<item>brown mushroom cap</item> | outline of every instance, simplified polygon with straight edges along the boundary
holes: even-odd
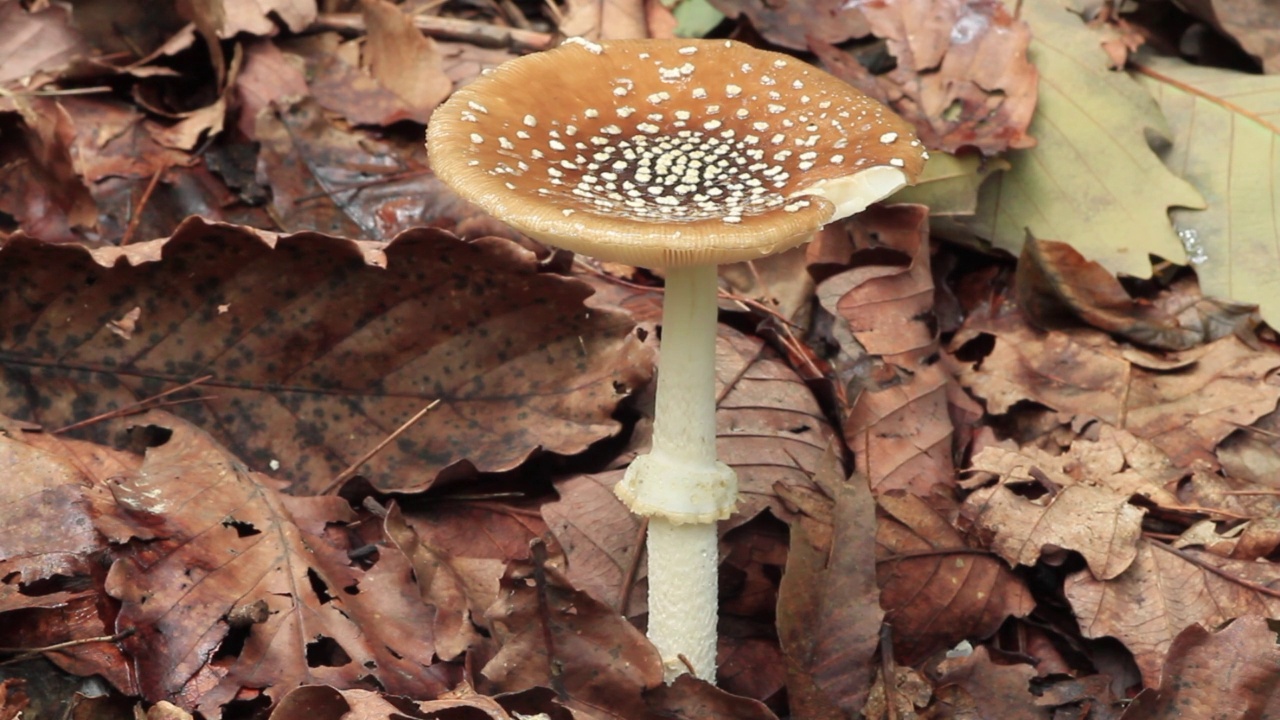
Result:
[[[428,148],[434,173],[467,199],[530,237],[601,259],[655,268],[759,258],[803,243],[827,221],[855,213],[916,178],[927,157],[910,124],[842,81],[799,60],[730,40],[619,40],[597,44],[578,40],[506,63],[458,91],[433,113],[428,130]]]

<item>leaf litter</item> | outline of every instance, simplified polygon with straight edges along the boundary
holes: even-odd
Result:
[[[33,713],[54,701],[100,712],[87,695],[56,699],[36,677],[94,675],[146,717],[377,716],[528,718],[1022,717],[1157,718],[1179,711],[1271,717],[1279,554],[1280,366],[1262,269],[1265,255],[1270,206],[1227,177],[1273,175],[1259,151],[1204,156],[1231,124],[1266,131],[1268,77],[1153,58],[1139,44],[1196,43],[1123,8],[949,0],[763,5],[726,0],[671,10],[652,2],[481,5],[289,0],[266,3],[0,3],[0,388],[0,654],[0,714]],[[605,39],[677,33],[696,9],[706,31],[804,53],[913,121],[936,159],[906,204],[877,207],[827,230],[803,253],[724,269],[717,363],[718,451],[740,474],[744,498],[721,532],[720,686],[686,677],[664,686],[646,626],[643,526],[611,494],[623,466],[648,443],[660,276],[573,258],[522,237],[459,200],[433,178],[420,138],[433,107],[487,66],[552,43],[554,31]],[[1271,70],[1275,44],[1248,2],[1185,4],[1214,33],[1214,27]],[[1176,231],[1194,221],[1206,262]],[[1189,125],[1186,97],[1219,125]]]

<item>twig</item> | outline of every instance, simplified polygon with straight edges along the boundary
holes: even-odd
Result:
[[[5,654],[16,653],[15,657],[0,661],[0,665],[19,662],[36,657],[44,653],[56,651],[77,646],[100,643],[113,643],[125,639],[136,631],[131,628],[112,635],[78,639],[61,642],[46,646],[34,648],[14,648],[0,647],[0,653]]]
[[[164,167],[156,171],[138,202],[131,219],[126,229],[120,242],[121,246],[129,244],[137,228],[141,221],[144,209],[155,189],[161,176],[164,171]]]
[[[324,495],[332,493],[348,479],[355,474],[357,470],[389,444],[395,440],[428,412],[437,406],[441,402],[439,398],[430,403],[398,428],[341,472],[322,490],[317,494]]]
[[[892,642],[892,626],[888,623],[882,623],[880,629],[881,673],[884,686],[884,694],[887,720],[899,720],[895,702],[896,696],[896,676]]]
[[[429,36],[466,42],[485,47],[508,48],[515,50],[537,51],[548,49],[554,45],[556,37],[552,34],[517,28],[510,28],[478,21],[429,15],[425,16],[414,16],[412,20],[415,26],[425,34]],[[366,31],[362,15],[355,13],[320,13],[312,28],[357,31]]]
[[[153,396],[146,398],[124,407],[50,431],[53,434],[61,434],[116,417],[121,417],[146,411],[160,405],[157,401],[170,395],[203,383],[213,378],[213,375],[206,375]]]
[[[1151,544],[1179,557],[1201,568],[1226,580],[1261,594],[1280,599],[1280,591],[1245,579],[1210,564],[1189,553],[1161,542],[1151,542]]]

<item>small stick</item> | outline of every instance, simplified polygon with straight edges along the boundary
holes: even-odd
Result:
[[[50,431],[53,434],[61,434],[116,417],[139,413],[151,408],[146,406],[173,394],[205,382],[213,378],[213,375],[206,375],[156,395],[145,398],[130,405]]]
[[[113,635],[78,639],[61,642],[42,647],[32,648],[14,648],[0,647],[0,653],[8,654],[15,653],[15,656],[4,661],[0,662],[0,665],[20,662],[37,656],[46,652],[50,652],[83,645],[99,643],[111,643],[120,641],[132,635],[136,631],[131,628]]]
[[[325,495],[332,493],[348,479],[355,474],[359,468],[402,434],[426,414],[440,403],[441,399],[436,399],[430,403],[353,463],[336,476],[328,485],[316,494]]]
[[[504,47],[516,50],[540,51],[552,47],[556,39],[555,35],[524,29],[504,27],[488,23],[456,18],[433,16],[416,16],[411,19],[415,26],[425,34],[429,36],[466,42],[485,47]],[[362,15],[355,13],[320,13],[313,28],[361,31],[366,29]]]
[[[152,178],[145,190],[142,196],[139,200],[129,224],[126,229],[120,242],[121,246],[130,244],[137,228],[141,221],[144,209],[155,189],[161,176],[164,171],[163,167],[154,173]]]
[[[898,720],[898,715],[895,703],[896,693],[896,673],[894,669],[895,665],[892,642],[892,626],[888,623],[882,623],[880,630],[881,672],[884,687],[884,691],[887,720]]]

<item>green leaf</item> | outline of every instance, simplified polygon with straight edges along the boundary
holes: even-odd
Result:
[[[1151,56],[1141,59],[1136,76],[1158,101],[1173,129],[1174,147],[1165,160],[1170,169],[1192,182],[1208,200],[1207,210],[1175,210],[1173,217],[1206,294],[1259,305],[1263,316],[1276,326],[1280,316],[1280,218],[1280,142],[1280,78],[1191,65],[1176,59]]]
[[[992,176],[981,188],[976,215],[959,221],[971,232],[1017,255],[1029,230],[1036,237],[1066,242],[1112,271],[1143,277],[1150,275],[1149,253],[1180,262],[1185,250],[1168,219],[1168,208],[1175,206],[1201,208],[1204,203],[1194,187],[1169,171],[1147,142],[1150,135],[1158,142],[1169,135],[1164,116],[1145,89],[1125,74],[1110,71],[1097,35],[1058,2],[1022,2],[1020,16],[1032,26],[1034,38],[1029,54],[1040,73],[1038,105],[1029,133],[1039,141],[1036,147],[1007,154],[1012,170]]]
[[[932,151],[916,184],[902,189],[892,196],[892,202],[917,203],[928,206],[931,217],[942,218],[958,215],[973,215],[976,210],[979,189],[985,179],[993,173],[1010,169],[1009,163],[1001,158],[989,158],[985,160],[977,153],[969,153],[959,156],[939,151]]]
[[[725,15],[706,0],[663,0],[663,4],[672,9],[673,15],[677,23],[675,33],[678,37],[693,38],[704,37],[725,19]]]

